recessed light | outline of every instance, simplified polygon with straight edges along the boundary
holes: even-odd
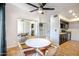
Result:
[[[74,11],[70,10],[69,9],[69,13],[72,13]]]
[[[76,14],[74,13],[71,14],[74,16],[76,16]]]

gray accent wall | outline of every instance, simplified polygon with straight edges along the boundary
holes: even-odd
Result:
[[[79,22],[77,21],[78,22],[73,22],[69,23],[69,31],[71,31],[71,40],[74,40],[79,41]]]

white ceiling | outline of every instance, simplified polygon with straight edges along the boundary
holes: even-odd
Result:
[[[71,16],[73,15],[68,12],[69,10],[73,10],[73,13],[74,11],[79,18],[79,3],[48,3],[43,7],[54,8],[56,9],[54,10],[49,11],[51,10],[44,11],[47,13],[52,13],[53,14],[54,13],[62,15],[64,17],[69,20],[76,19],[74,16]],[[30,11],[36,9],[35,7],[30,6],[26,4],[21,4],[23,3],[19,4],[21,3],[17,4],[14,5],[17,5],[26,11]],[[37,6],[40,6],[36,3],[31,3]],[[35,13],[34,11],[33,13]],[[37,11],[36,10],[36,12],[37,12]],[[78,19],[78,18],[77,17],[77,19]]]

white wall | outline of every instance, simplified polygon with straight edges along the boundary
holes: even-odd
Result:
[[[6,36],[7,44],[7,48],[13,47],[17,45],[17,39],[18,41],[17,36],[17,19],[19,18],[29,19],[33,20],[31,19],[36,20],[34,19],[39,17],[38,16],[34,14],[30,13],[20,9],[20,8],[17,7],[11,4],[6,4],[6,11],[5,9],[6,15]]]
[[[38,31],[39,31],[39,25],[38,24],[39,22],[43,22],[46,23],[46,35],[47,35],[46,37],[48,36],[48,37],[50,37],[50,25],[49,24],[50,24],[50,16],[51,14],[54,14],[53,11],[52,12],[48,12],[46,10],[45,15],[42,15],[40,16],[41,15],[35,12],[35,13],[30,13],[30,12],[27,12],[27,10],[26,9],[28,9],[27,6],[21,6],[20,4],[19,5],[20,5],[19,7],[16,6],[16,4],[10,4],[8,3],[8,4],[6,4],[6,9],[5,12],[6,12],[6,40],[7,40],[7,48],[13,47],[17,45],[17,41],[18,39],[17,39],[17,20],[18,18],[23,18],[23,19],[38,20],[38,22],[36,23],[37,28],[36,29],[38,30],[35,33],[36,33],[35,35],[38,34],[37,36],[39,36],[39,32]],[[21,8],[19,8],[21,6]],[[24,8],[24,7],[26,7]],[[18,4],[17,4],[18,5]],[[23,8],[22,7],[23,7]],[[25,9],[26,8],[26,9]],[[23,10],[22,10],[23,9]],[[47,12],[47,13],[46,12]],[[40,16],[40,17],[39,16]],[[40,19],[40,20],[39,20]]]
[[[71,40],[75,40],[79,41],[79,22],[71,22],[69,25],[69,29],[71,32]]]

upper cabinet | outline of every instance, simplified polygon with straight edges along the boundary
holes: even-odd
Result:
[[[60,19],[60,28],[63,29],[67,30],[69,27],[69,23]]]
[[[59,43],[60,45],[65,42],[71,39],[71,33],[72,32],[68,31],[69,27],[69,22],[65,21],[61,19],[60,20],[60,30],[61,28],[60,33],[60,38]]]

